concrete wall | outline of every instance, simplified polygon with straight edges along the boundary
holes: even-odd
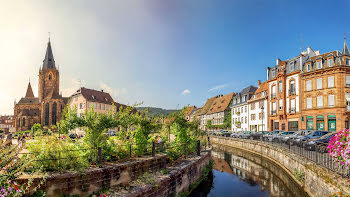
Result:
[[[274,162],[284,169],[293,176],[294,172],[294,168],[305,173],[305,178],[304,182],[302,185],[307,193],[311,196],[315,196],[319,197],[323,196],[327,196],[335,192],[343,191],[345,193],[350,194],[350,189],[349,185],[348,180],[343,178],[335,173],[325,168],[320,166],[315,163],[304,158],[296,154],[291,153],[279,147],[276,147],[272,145],[257,141],[236,139],[232,138],[217,137],[211,136],[210,139],[211,143],[214,144],[229,146],[258,154]]]

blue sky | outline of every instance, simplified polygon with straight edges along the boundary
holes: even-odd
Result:
[[[303,47],[311,46],[315,50],[323,52],[342,49],[344,30],[350,38],[350,1],[294,1],[280,0],[276,1],[256,0],[243,1],[225,0],[214,1],[210,0],[147,0],[109,1],[77,0],[68,2],[58,1],[23,1],[1,1],[0,14],[0,66],[2,71],[0,75],[0,114],[13,114],[13,101],[24,97],[29,77],[33,86],[34,93],[37,97],[37,74],[45,54],[48,32],[51,31],[51,38],[56,64],[60,65],[61,79],[61,90],[66,97],[72,94],[81,84],[85,87],[109,91],[117,102],[132,104],[136,102],[143,102],[145,106],[152,106],[166,108],[179,108],[187,104],[199,106],[203,105],[207,98],[215,95],[236,92],[249,85],[257,85],[257,80],[266,81],[266,67],[274,65],[276,58],[285,59],[299,55],[301,34],[304,40]]]

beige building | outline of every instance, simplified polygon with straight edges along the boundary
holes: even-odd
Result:
[[[122,106],[126,106],[121,104],[114,102],[113,98],[111,97],[109,93],[104,92],[103,90],[99,91],[83,87],[79,89],[70,97],[68,104],[72,110],[76,107],[78,115],[80,116],[92,108],[93,108],[95,112],[100,113],[106,113],[113,110],[113,111],[117,110]],[[114,105],[114,110],[113,108]]]

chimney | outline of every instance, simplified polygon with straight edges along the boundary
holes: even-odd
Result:
[[[311,47],[309,45],[307,48],[307,53],[310,54],[311,52]]]
[[[104,92],[102,88],[101,91],[102,92]]]
[[[281,61],[278,57],[276,60],[276,65],[280,65],[279,64]]]
[[[258,84],[260,87],[261,81],[261,80],[258,80]]]

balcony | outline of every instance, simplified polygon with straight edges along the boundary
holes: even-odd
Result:
[[[276,113],[277,115],[276,110],[272,110],[271,113],[271,115],[276,115]]]
[[[238,112],[237,110],[236,115],[239,116],[240,114],[239,110]]]
[[[290,108],[289,111],[289,113],[293,113],[292,114],[296,113],[296,109],[294,108]]]
[[[271,95],[271,99],[277,98],[277,94],[276,93],[272,93]]]
[[[289,95],[295,95],[296,93],[295,88],[291,88],[289,91]]]

